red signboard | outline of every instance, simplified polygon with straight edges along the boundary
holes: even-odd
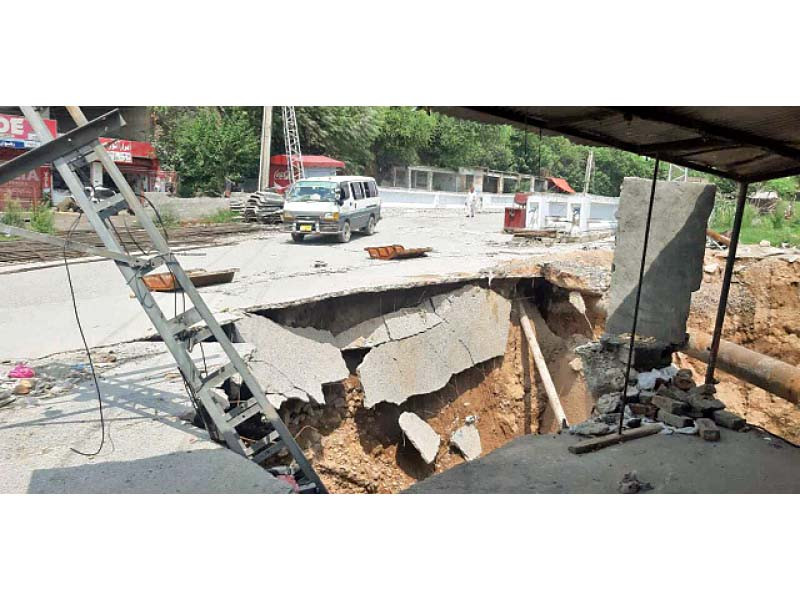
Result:
[[[15,115],[0,114],[0,147],[23,149],[33,148],[41,145],[41,142],[35,134],[31,125],[24,117]],[[48,119],[45,119],[45,124],[55,138],[57,132],[56,121]]]
[[[115,162],[128,164],[133,163],[134,158],[156,159],[156,155],[155,150],[152,145],[146,142],[105,138],[99,138],[111,155]]]

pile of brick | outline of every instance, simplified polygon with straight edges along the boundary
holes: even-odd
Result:
[[[713,385],[696,385],[690,370],[670,367],[639,373],[632,371],[631,382],[625,394],[625,405],[623,419],[624,428],[634,428],[646,423],[661,422],[668,431],[692,435],[696,434],[708,441],[718,441],[720,437],[720,427],[737,430],[745,426],[745,420],[726,409],[725,405],[715,396],[716,389]],[[593,418],[570,428],[571,433],[579,435],[603,435],[615,430],[619,422],[623,405],[620,391],[610,391],[597,398]]]

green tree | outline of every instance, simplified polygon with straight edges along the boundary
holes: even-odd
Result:
[[[257,171],[260,145],[260,128],[254,128],[254,111],[241,107],[202,107],[183,109],[176,107],[161,107],[156,110],[156,136],[154,142],[160,159],[164,166],[178,171],[180,175],[180,195],[219,194],[224,190],[226,178],[238,182]]]

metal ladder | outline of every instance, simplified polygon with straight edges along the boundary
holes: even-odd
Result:
[[[289,175],[290,181],[292,184],[301,179],[305,178],[305,174],[299,137],[299,133],[294,106],[282,106],[282,112],[285,143]]]
[[[79,127],[54,139],[35,107],[20,107],[42,144],[0,167],[0,185],[40,165],[52,162],[105,247],[99,248],[3,225],[1,232],[52,243],[61,247],[98,255],[114,260],[125,280],[174,358],[191,395],[211,422],[208,432],[213,439],[224,442],[230,449],[262,466],[285,447],[297,464],[296,479],[301,492],[326,493],[326,488],[274,408],[267,400],[263,390],[202,298],[100,140],[126,123],[117,109],[88,122],[79,107],[66,107]],[[143,276],[161,265],[166,265],[193,307],[171,319],[165,316],[143,281]],[[109,228],[110,217],[126,209],[131,209],[151,240],[156,255],[130,255]],[[110,199],[95,203],[88,198],[77,172],[79,168],[92,161],[99,161],[120,192]],[[224,351],[229,362],[224,366],[202,376],[189,354],[195,345],[213,337]],[[253,395],[250,399],[233,403],[216,387],[237,374]],[[260,431],[268,432],[257,440],[244,440],[236,429],[247,421],[254,424],[260,418]]]

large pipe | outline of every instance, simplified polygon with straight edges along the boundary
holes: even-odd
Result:
[[[794,366],[727,341],[720,341],[716,358],[718,368],[740,379],[796,404],[800,404],[800,369]],[[706,333],[692,331],[686,348],[682,350],[685,354],[708,364],[711,357],[710,349],[713,338]]]

